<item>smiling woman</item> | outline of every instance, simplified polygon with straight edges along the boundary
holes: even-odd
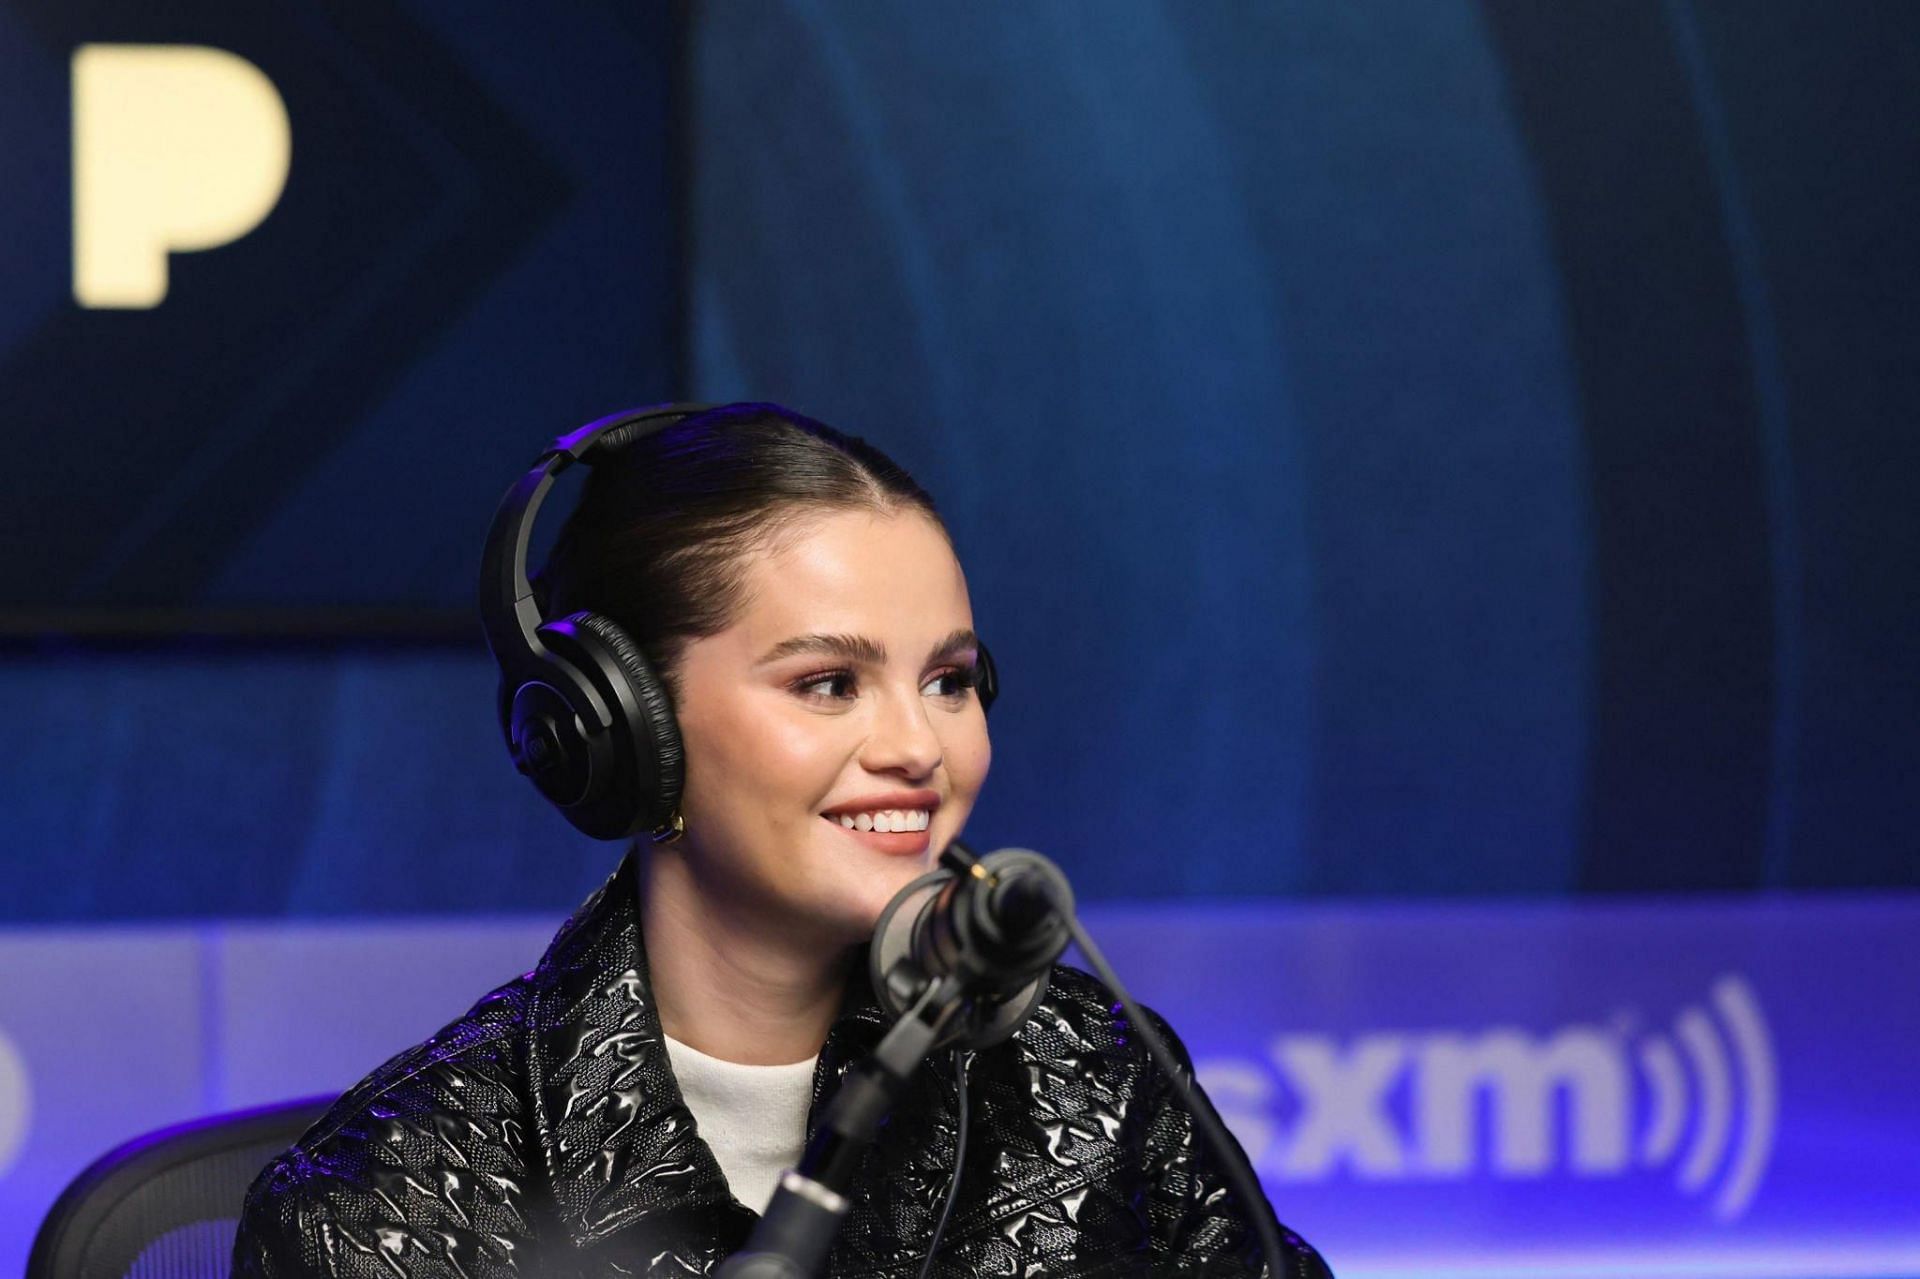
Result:
[[[870,444],[773,405],[749,404],[601,424],[565,439],[509,497],[528,493],[527,519],[574,440],[595,466],[542,574],[528,584],[517,560],[487,624],[503,668],[502,717],[518,763],[577,825],[606,837],[641,833],[614,874],[562,929],[539,965],[361,1083],[254,1183],[236,1245],[236,1274],[425,1275],[706,1274],[743,1245],[781,1170],[794,1165],[846,1069],[875,1047],[887,1022],[865,978],[864,950],[883,908],[961,833],[990,768],[986,712],[996,683],[952,543],[926,492]],[[924,1069],[867,1159],[829,1265],[832,1274],[1255,1273],[1260,1263],[1247,1204],[1238,1201],[1108,993],[1084,972],[1056,965],[1040,1008],[1009,1040]],[[616,768],[590,765],[581,722],[599,712],[631,739]],[[556,712],[558,693],[520,661],[541,642],[553,684],[598,683]],[[1290,1236],[1282,1274],[1324,1274],[1314,1252]],[[489,578],[502,542],[524,556],[525,527],[510,519],[489,545]],[[950,1191],[953,1229],[931,1250]]]

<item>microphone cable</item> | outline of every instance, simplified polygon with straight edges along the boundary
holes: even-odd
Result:
[[[1243,1203],[1264,1257],[1263,1273],[1276,1279],[1285,1273],[1284,1232],[1245,1155],[1187,1070],[1183,1068],[1078,918],[1070,891],[1056,867],[1041,855],[1025,850],[1005,850],[979,858],[955,839],[948,851],[957,853],[963,864],[948,868],[950,873],[980,876],[1016,876],[1024,892],[1013,894],[1017,907],[1014,933],[1029,932],[1043,915],[1052,915],[1064,928],[1051,950],[1056,957],[1069,938],[1118,1002],[1168,1084],[1172,1097],[1190,1116],[1204,1146],[1215,1155],[1231,1191]],[[929,1279],[933,1261],[955,1205],[965,1153],[968,1122],[968,1095],[964,1044],[954,1045],[954,1061],[959,1090],[955,1163],[945,1202],[919,1273],[919,1279]],[[1023,1022],[1041,998],[1037,992],[1017,1018]],[[998,892],[977,907],[990,915]],[[890,906],[879,927],[885,933],[894,906]],[[964,947],[972,934],[962,930],[956,943]],[[895,901],[900,904],[919,885],[911,885]],[[988,927],[985,935],[1004,941],[996,928]],[[997,1039],[1011,1033],[1016,1023],[1002,1027]]]
[[[1169,1081],[1176,1098],[1189,1112],[1208,1146],[1217,1154],[1231,1189],[1247,1207],[1265,1258],[1264,1274],[1275,1277],[1282,1276],[1285,1256],[1278,1219],[1246,1160],[1212,1106],[1181,1067],[1072,910],[1061,911],[1073,940],[1103,983],[1114,993],[1157,1065]]]
[[[929,1279],[933,1261],[956,1202],[965,1157],[969,1119],[968,1089],[965,1048],[957,1044],[953,1050],[953,1059],[958,1085],[957,1139],[954,1166],[945,1202],[935,1227],[918,1279]]]

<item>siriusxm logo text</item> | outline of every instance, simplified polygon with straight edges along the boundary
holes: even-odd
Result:
[[[1634,1033],[1628,1016],[1610,1026],[1573,1024],[1540,1035],[1505,1025],[1475,1031],[1375,1032],[1343,1038],[1292,1033],[1273,1040],[1268,1063],[1218,1058],[1198,1064],[1199,1079],[1263,1175],[1283,1180],[1317,1180],[1344,1174],[1367,1180],[1614,1176],[1672,1165],[1679,1189],[1699,1194],[1718,1178],[1711,1209],[1723,1221],[1743,1213],[1766,1168],[1778,1109],[1775,1060],[1765,1020],[1750,985],[1735,975],[1714,982],[1708,1003],[1717,1017],[1698,1005],[1681,1009],[1669,1032]]]

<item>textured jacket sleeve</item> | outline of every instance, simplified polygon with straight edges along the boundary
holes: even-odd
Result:
[[[241,1279],[496,1279],[523,1274],[538,1233],[530,1214],[523,1100],[517,1083],[516,1048],[500,1027],[464,1022],[393,1060],[341,1099],[320,1122],[257,1177],[245,1200],[233,1258],[233,1274]]]
[[[1158,1067],[1149,1060],[1143,1094],[1150,1113],[1144,1152],[1148,1215],[1155,1274],[1202,1276],[1266,1276],[1270,1279],[1332,1279],[1324,1262],[1306,1242],[1282,1225],[1281,1232],[1285,1255],[1276,1274],[1270,1258],[1264,1262],[1251,1208],[1235,1195],[1218,1158]],[[1189,1080],[1194,1069],[1186,1047],[1162,1017],[1146,1009],[1155,1030],[1159,1032]],[[1238,1142],[1226,1131],[1226,1138],[1238,1152]]]
[[[317,1233],[305,1227],[301,1202],[293,1194],[275,1193],[274,1186],[286,1183],[286,1156],[281,1156],[262,1172],[249,1192],[239,1228],[233,1260],[233,1279],[273,1279],[329,1273],[319,1250]]]

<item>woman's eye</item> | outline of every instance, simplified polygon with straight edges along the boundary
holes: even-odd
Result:
[[[975,671],[965,668],[954,668],[941,672],[930,681],[926,687],[934,689],[937,695],[947,697],[964,697],[966,690],[972,688],[976,682]]]
[[[808,696],[822,696],[837,700],[851,696],[853,679],[849,671],[821,673],[798,681],[792,686],[795,692]]]
[[[817,673],[797,680],[790,686],[793,692],[804,697],[832,700],[850,700],[858,695],[854,675],[849,670]],[[950,699],[964,698],[967,690],[976,685],[975,671],[967,668],[951,668],[937,674],[923,686],[922,693]]]

